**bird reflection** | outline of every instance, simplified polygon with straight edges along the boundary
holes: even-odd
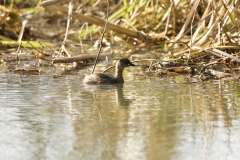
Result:
[[[122,106],[128,107],[131,103],[131,100],[124,97],[123,90],[123,84],[119,83],[121,84],[116,84],[115,86],[116,88],[115,93],[116,97],[116,101],[117,105]]]
[[[94,97],[95,97],[94,99],[98,101],[99,100],[102,98],[99,98],[103,91],[107,91],[110,90],[115,91],[110,93],[115,94],[115,98],[116,104],[117,106],[121,106],[128,107],[132,102],[132,101],[124,96],[124,84],[120,83],[116,83],[118,84],[112,84],[108,85],[110,84],[94,85],[84,85],[85,89],[88,90],[93,90]],[[97,92],[100,91],[101,91],[101,93]],[[104,98],[106,95],[105,93]]]

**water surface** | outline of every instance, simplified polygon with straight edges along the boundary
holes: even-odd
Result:
[[[161,159],[165,160],[172,159],[176,160],[229,159],[240,159],[240,140],[239,101],[240,89],[239,80],[219,80],[200,83],[187,83],[186,76],[147,78],[134,75],[130,72],[125,72],[124,76],[126,80],[125,85],[86,85],[81,83],[82,76],[76,75],[53,78],[52,76],[29,76],[0,73],[0,125],[1,129],[0,136],[0,159],[13,160],[52,159],[101,159],[132,160]]]

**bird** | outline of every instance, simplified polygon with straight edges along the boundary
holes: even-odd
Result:
[[[90,84],[100,84],[105,83],[109,84],[114,83],[124,83],[124,80],[122,75],[124,68],[131,66],[136,66],[133,63],[132,64],[128,58],[120,58],[115,67],[115,74],[114,76],[110,74],[102,73],[96,73],[88,75],[87,74],[83,80],[83,83]]]

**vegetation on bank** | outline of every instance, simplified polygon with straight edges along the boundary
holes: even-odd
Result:
[[[240,9],[238,0],[228,0],[224,1],[216,0],[196,0],[192,1],[186,0],[140,0],[134,1],[120,0],[122,1],[111,0],[107,1],[89,0],[88,1],[76,0],[70,3],[66,0],[53,0],[47,2],[39,3],[38,0],[31,0],[25,1],[19,0],[1,1],[0,11],[1,13],[0,24],[0,54],[4,57],[1,61],[8,62],[14,59],[21,62],[21,55],[34,55],[37,59],[46,62],[44,64],[69,63],[92,60],[97,56],[84,49],[84,45],[88,44],[92,49],[96,41],[95,48],[112,46],[118,44],[124,44],[134,46],[123,56],[127,56],[146,52],[150,54],[150,58],[137,60],[145,60],[149,66],[149,71],[157,75],[168,74],[172,72],[194,74],[200,76],[202,80],[210,78],[220,78],[228,76],[236,76],[238,72],[239,55],[240,47]],[[104,35],[105,43],[98,43],[104,31]],[[78,48],[78,51],[71,51],[69,46]],[[104,30],[106,20],[108,21],[105,33]],[[103,53],[100,58],[110,54]],[[12,53],[12,59],[7,54]],[[121,56],[115,53],[115,57]],[[49,5],[48,2],[54,3]],[[56,2],[64,2],[59,4]],[[67,13],[71,13],[70,17]]]

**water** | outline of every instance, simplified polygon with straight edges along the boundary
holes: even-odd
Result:
[[[126,83],[122,85],[85,85],[81,83],[82,75],[65,76],[54,78],[50,76],[29,76],[0,73],[0,128],[0,160],[18,160],[46,159],[50,160],[79,159],[89,159],[144,160],[148,159],[179,160],[226,159],[231,160],[240,159],[240,136],[239,105],[240,89],[239,80],[222,80],[187,84],[185,76],[180,76],[150,79],[135,75],[128,70],[125,74]]]

